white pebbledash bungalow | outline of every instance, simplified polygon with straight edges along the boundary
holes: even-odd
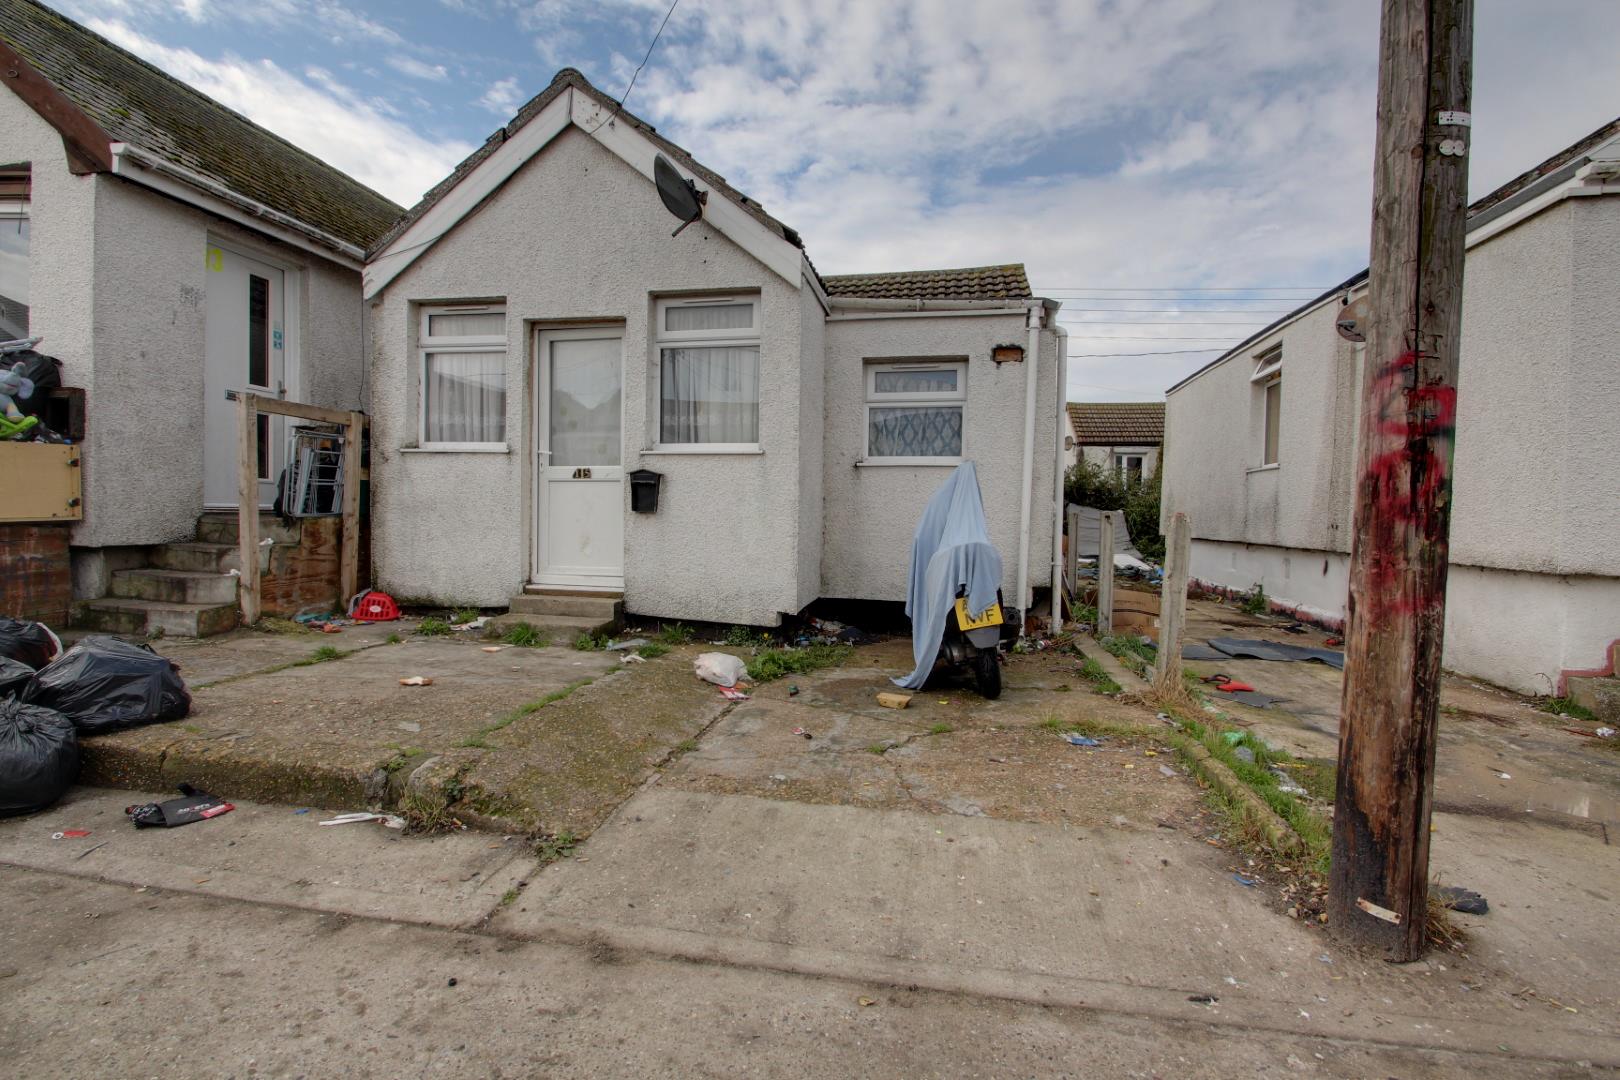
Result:
[[[821,598],[904,600],[911,533],[925,500],[960,460],[977,461],[992,538],[1004,553],[1007,606],[1026,609],[1052,579],[1062,443],[1062,336],[1053,302],[1032,297],[1021,265],[836,277],[818,275],[797,234],[569,69],[423,199],[370,252],[365,273],[373,434],[371,453],[374,575],[379,587],[405,598],[595,616],[592,596],[642,616],[769,625]],[[702,219],[677,234],[651,179],[660,154],[706,199]],[[658,483],[656,510],[633,501],[631,474]]]

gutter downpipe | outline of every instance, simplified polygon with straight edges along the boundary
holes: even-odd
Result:
[[[1029,604],[1029,580],[1034,450],[1038,379],[1038,356],[1045,301],[1034,299],[1028,302],[1026,362],[1026,384],[1020,502],[1019,547],[1017,574],[1017,607],[1020,616],[1019,637],[1024,637],[1026,621],[1025,617]]]
[[[1058,392],[1057,396],[1058,410],[1056,429],[1054,469],[1054,525],[1052,551],[1052,613],[1050,623],[1051,634],[1055,636],[1061,633],[1063,624],[1061,601],[1063,585],[1063,527],[1065,504],[1065,430],[1067,426],[1066,389],[1068,332],[1060,323],[1055,325],[1057,352]]]

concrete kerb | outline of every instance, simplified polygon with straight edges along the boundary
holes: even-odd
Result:
[[[1268,844],[1281,852],[1303,851],[1306,846],[1295,830],[1229,768],[1196,739],[1177,731],[1144,725],[1143,730],[1165,739],[1177,748],[1190,770],[1234,807],[1235,811],[1263,834]],[[1151,691],[1150,684],[1123,665],[1091,633],[1076,637],[1076,646],[1085,657],[1095,660],[1128,694],[1145,695]]]

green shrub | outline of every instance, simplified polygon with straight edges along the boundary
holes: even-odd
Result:
[[[1245,596],[1240,605],[1240,610],[1247,614],[1254,615],[1264,614],[1269,610],[1268,599],[1261,584],[1257,583],[1252,591]]]

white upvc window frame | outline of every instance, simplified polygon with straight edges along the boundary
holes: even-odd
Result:
[[[508,440],[472,442],[434,442],[427,439],[427,414],[428,358],[431,354],[443,352],[500,354],[504,359],[508,352],[506,304],[502,303],[423,303],[418,305],[417,363],[417,449],[428,451],[457,452],[507,452]],[[430,333],[431,317],[437,315],[462,315],[467,314],[500,314],[504,318],[501,335],[435,336]],[[505,389],[509,406],[512,388],[508,383]]]
[[[29,195],[0,197],[0,229],[19,221],[29,224],[29,252],[26,269],[30,297],[28,305],[30,313],[30,327],[28,331],[30,335],[34,333],[32,311],[33,239],[31,225],[31,191]]]
[[[1122,481],[1129,485],[1130,481],[1129,463],[1133,458],[1137,463],[1137,483],[1142,482],[1146,477],[1146,454],[1139,452],[1115,452],[1114,457],[1116,469]]]
[[[1259,418],[1259,465],[1254,468],[1260,470],[1279,468],[1281,445],[1281,384],[1284,353],[1282,341],[1278,341],[1253,355],[1255,369],[1250,378],[1250,383],[1256,387]],[[1272,410],[1271,403],[1271,389],[1277,386],[1277,437],[1274,452],[1268,452],[1269,433]]]
[[[964,451],[967,431],[967,362],[965,358],[954,357],[937,359],[913,359],[870,361],[865,364],[862,420],[863,426],[861,465],[923,466],[956,465],[964,460],[963,453],[952,456],[873,456],[870,445],[871,411],[874,407],[923,407],[937,405],[955,405],[961,408],[963,417],[962,432]],[[881,392],[877,390],[877,377],[880,372],[952,370],[957,373],[956,389],[952,391]]]
[[[761,442],[725,443],[714,442],[672,443],[663,441],[662,351],[666,348],[721,348],[753,345],[757,355],[756,383],[763,388],[762,369],[763,362],[762,297],[758,291],[697,296],[668,296],[655,299],[651,389],[652,435],[650,454],[758,455],[761,451]],[[666,312],[673,309],[737,305],[742,303],[751,305],[751,322],[749,327],[684,331],[666,330]],[[762,405],[762,391],[756,399],[756,413]]]

